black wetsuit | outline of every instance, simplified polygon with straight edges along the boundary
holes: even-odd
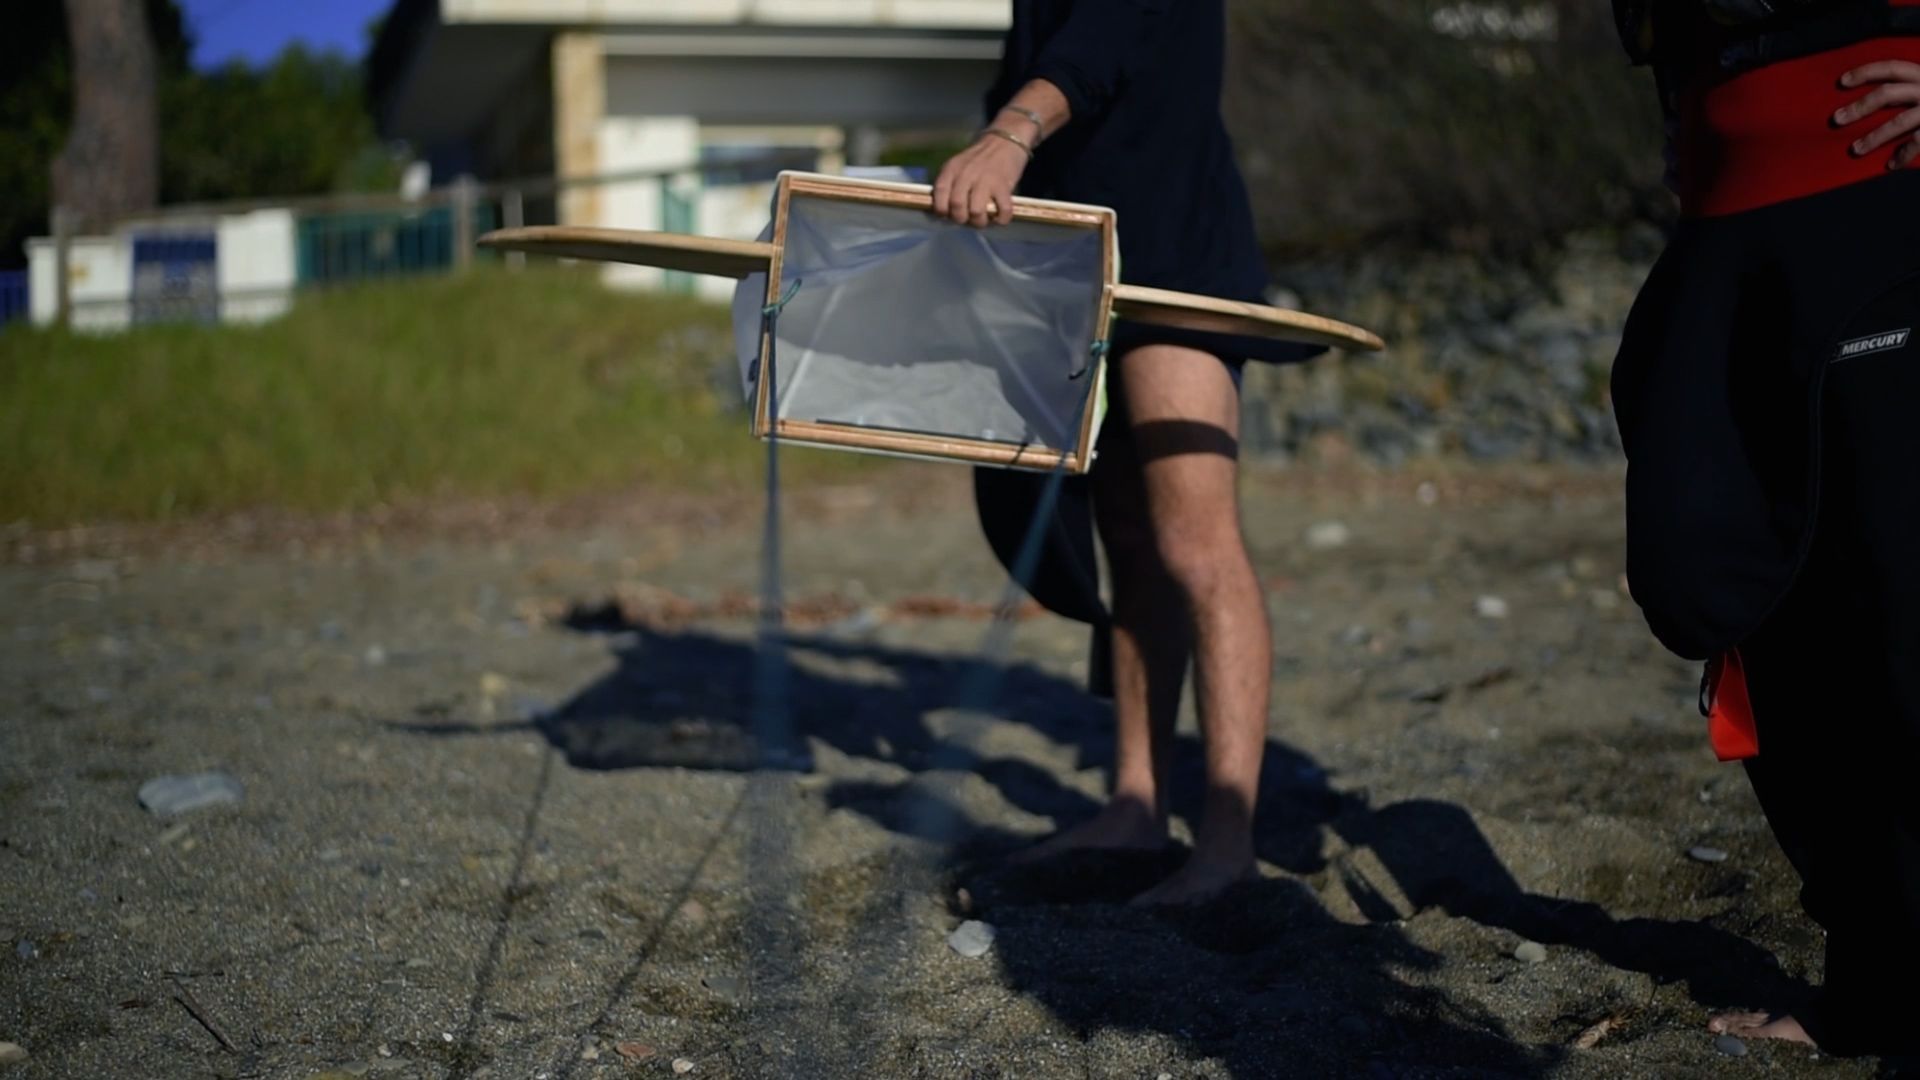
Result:
[[[1920,429],[1913,420],[1920,379],[1920,173],[1879,171],[1871,177],[1736,212],[1688,215],[1651,274],[1630,318],[1613,377],[1614,400],[1628,459],[1628,575],[1633,592],[1659,639],[1682,656],[1700,660],[1739,650],[1760,748],[1746,764],[1763,809],[1804,884],[1805,910],[1827,930],[1827,963],[1820,999],[1797,1014],[1825,1049],[1839,1054],[1913,1052],[1920,1044],[1902,989],[1920,967],[1920,801],[1906,787],[1920,742]],[[1806,97],[1832,93],[1840,73],[1883,49],[1877,40],[1858,54],[1820,53],[1808,59]],[[1840,154],[1851,134],[1808,131],[1808,138],[1837,140]],[[1730,108],[1723,100],[1682,125]],[[1911,39],[1888,55],[1911,55]]]

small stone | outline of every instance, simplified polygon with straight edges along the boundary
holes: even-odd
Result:
[[[0,1042],[0,1066],[18,1064],[26,1061],[29,1055],[23,1047],[11,1042]]]
[[[1319,551],[1334,550],[1345,546],[1351,541],[1351,530],[1344,523],[1337,521],[1329,521],[1314,524],[1306,530],[1305,541],[1309,549]]]
[[[830,624],[822,632],[829,635],[856,635],[869,633],[878,628],[884,621],[882,611],[872,607],[862,609],[853,615]]]
[[[1416,490],[1416,497],[1421,505],[1430,507],[1436,505],[1439,500],[1439,491],[1436,485],[1428,480],[1419,484]]]
[[[1714,1049],[1724,1055],[1731,1057],[1745,1057],[1748,1053],[1748,1048],[1744,1041],[1732,1035],[1720,1035],[1714,1039]]]
[[[1174,1080],[1173,1074],[1166,1072],[1160,1072],[1155,1080]]]
[[[744,998],[744,989],[741,979],[729,976],[712,976],[703,979],[704,986],[717,997],[730,1004],[738,1004]]]
[[[694,1062],[688,1059],[682,1058],[676,1058],[672,1063],[672,1071],[677,1075],[683,1075],[693,1072],[696,1066]]]
[[[600,1049],[596,1046],[590,1046],[581,1052],[581,1060],[588,1061],[596,1061],[600,1056]]]
[[[33,961],[39,957],[39,951],[35,943],[28,939],[23,938],[16,942],[15,951],[18,958],[24,961]]]
[[[389,1058],[393,1056],[393,1052],[389,1046],[385,1044],[381,1044],[377,1050],[378,1055],[383,1058]]]
[[[1689,849],[1688,856],[1696,861],[1712,864],[1725,863],[1729,857],[1728,852],[1714,847],[1702,845]]]
[[[634,1041],[621,1041],[614,1044],[614,1051],[624,1059],[632,1061],[646,1060],[654,1056],[656,1050],[650,1045]]]
[[[385,664],[387,660],[387,653],[381,645],[373,645],[364,652],[364,662],[369,666],[377,667]]]
[[[239,781],[227,773],[215,771],[196,774],[161,776],[148,781],[139,788],[138,801],[150,812],[160,816],[169,816],[224,804],[239,803],[245,790]]]
[[[964,957],[971,959],[982,957],[992,948],[996,935],[993,927],[977,920],[969,920],[962,923],[948,938],[948,943],[953,951]]]
[[[1362,625],[1356,624],[1348,627],[1342,632],[1340,640],[1343,645],[1350,647],[1363,647],[1369,644],[1373,639],[1372,631]]]
[[[483,696],[489,698],[498,698],[503,696],[508,692],[509,682],[506,677],[494,672],[487,672],[480,677],[480,691]]]
[[[80,899],[88,903],[93,903],[98,902],[99,896],[97,892],[91,888],[83,888],[79,894]]]
[[[185,823],[178,823],[166,829],[157,837],[156,842],[163,846],[171,846],[178,843],[187,837],[190,831],[190,826]]]
[[[1475,601],[1475,611],[1477,615],[1485,619],[1498,620],[1507,618],[1510,612],[1508,603],[1502,597],[1491,595],[1483,595]]]
[[[1526,941],[1517,946],[1514,951],[1513,955],[1516,960],[1529,964],[1540,964],[1545,962],[1548,956],[1546,948],[1537,942]]]

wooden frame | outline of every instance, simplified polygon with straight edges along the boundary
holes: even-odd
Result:
[[[481,246],[503,251],[634,264],[739,279],[767,273],[766,306],[778,305],[785,296],[783,274],[792,201],[795,197],[876,205],[926,213],[932,209],[930,186],[787,172],[778,177],[770,243],[652,232],[566,226],[503,229],[480,239]],[[1379,351],[1385,344],[1368,330],[1324,317],[1247,302],[1119,284],[1115,213],[1104,207],[1015,198],[1014,220],[1097,231],[1101,239],[1101,264],[1094,324],[1096,337],[1105,338],[1116,318],[1195,331],[1308,343],[1359,352]],[[752,431],[755,436],[833,448],[1033,470],[1063,469],[1082,474],[1092,467],[1094,437],[1104,413],[1105,363],[1088,342],[1088,403],[1072,446],[1059,448],[950,435],[898,431],[813,420],[790,420],[773,417],[772,379],[756,378],[752,394]],[[773,353],[769,326],[762,324],[758,345],[761,359]]]
[[[949,435],[907,433],[813,420],[777,419],[771,395],[777,379],[758,378],[755,383],[752,432],[756,437],[899,456],[924,457],[1027,470],[1063,469],[1075,474],[1090,470],[1103,401],[1105,364],[1088,340],[1090,404],[1083,411],[1072,447],[1054,448]],[[784,295],[783,271],[791,204],[795,197],[881,206],[924,212],[931,211],[931,189],[927,186],[784,172],[777,181],[766,304],[779,305]],[[1112,321],[1117,267],[1117,244],[1114,212],[1104,208],[1022,198],[1015,199],[1014,220],[1098,231],[1101,241],[1102,279],[1095,301],[1095,333],[1103,340]],[[760,358],[773,355],[771,324],[761,332]]]

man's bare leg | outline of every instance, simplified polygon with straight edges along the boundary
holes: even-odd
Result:
[[[1192,855],[1180,872],[1135,900],[1144,905],[1192,903],[1206,899],[1254,873],[1253,818],[1265,742],[1271,667],[1271,636],[1261,589],[1241,534],[1237,497],[1238,392],[1227,369],[1209,354],[1171,346],[1153,346],[1129,352],[1119,363],[1157,551],[1188,619],[1163,621],[1143,631],[1155,635],[1170,625],[1191,625],[1200,723],[1205,747],[1206,794]]]
[[[1236,493],[1238,393],[1227,370],[1211,355],[1171,346],[1152,346],[1128,353],[1116,364],[1138,460],[1105,460],[1096,487],[1096,504],[1114,578],[1116,761],[1113,796],[1100,814],[1051,838],[1021,857],[1028,860],[1085,849],[1157,849],[1166,842],[1167,782],[1183,670],[1192,647],[1206,759],[1207,793],[1192,855],[1180,872],[1135,900],[1142,904],[1175,904],[1202,901],[1254,872],[1253,814],[1264,747],[1270,676],[1270,634],[1261,590],[1241,537]]]
[[[1190,616],[1182,593],[1160,558],[1150,517],[1141,462],[1130,440],[1110,440],[1103,449],[1093,478],[1097,527],[1112,579],[1112,671],[1116,750],[1112,790],[1107,805],[1092,818],[1069,827],[1015,857],[1014,862],[1034,862],[1067,852],[1087,850],[1159,851],[1168,846],[1168,779],[1183,684],[1191,655]]]

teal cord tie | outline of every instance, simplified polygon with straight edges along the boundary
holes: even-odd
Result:
[[[803,279],[796,278],[780,299],[763,307],[762,315],[769,319],[777,319],[783,310],[794,298],[801,286]]]
[[[1111,340],[1103,338],[1095,341],[1089,347],[1089,362],[1078,371],[1069,375],[1069,381],[1078,380],[1084,376],[1109,354],[1111,346]]]
[[[769,355],[772,350],[771,337],[778,318],[784,309],[795,297],[801,286],[803,279],[797,277],[788,288],[783,296],[776,301],[763,306],[761,313],[763,317],[763,327],[769,338],[768,349]],[[757,384],[763,367],[762,358],[756,357],[748,370],[748,381]]]

